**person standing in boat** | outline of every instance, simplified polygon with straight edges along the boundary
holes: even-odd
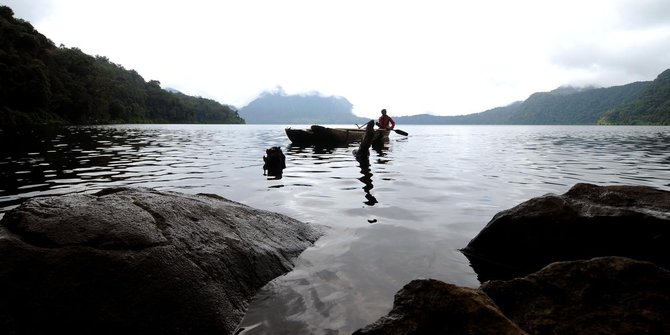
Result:
[[[386,109],[382,109],[381,111],[381,115],[378,120],[377,125],[379,128],[392,130],[395,126],[395,122],[391,117],[387,115],[387,113]]]

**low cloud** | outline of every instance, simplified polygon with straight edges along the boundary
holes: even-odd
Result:
[[[582,36],[565,36],[555,45],[551,54],[551,63],[573,74],[570,84],[576,84],[604,86],[618,85],[641,80],[652,80],[659,74],[670,67],[667,56],[670,52],[670,2],[666,0],[637,0],[635,1],[621,1],[616,4],[610,22],[600,22],[611,29],[588,31],[583,31]]]
[[[618,10],[622,19],[622,23],[628,28],[633,29],[644,29],[670,26],[670,1],[664,0],[626,0],[621,3]]]

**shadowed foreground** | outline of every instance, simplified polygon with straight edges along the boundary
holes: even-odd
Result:
[[[321,233],[313,227],[280,214],[258,210],[212,195],[188,195],[141,188],[113,188],[90,195],[81,194],[33,199],[6,214],[0,224],[0,328],[7,334],[231,334],[243,316],[248,302],[260,287],[293,268],[293,259],[320,237]]]

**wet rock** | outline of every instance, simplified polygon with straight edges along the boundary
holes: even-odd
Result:
[[[353,333],[357,335],[399,335],[422,334],[527,334],[513,323],[500,312],[494,302],[484,294],[478,290],[460,287],[435,280],[415,280],[406,285],[396,294],[392,311],[374,323]]]
[[[651,263],[618,257],[604,257],[586,261],[556,262],[538,272],[522,278],[505,281],[491,281],[483,284],[480,289],[491,297],[505,315],[531,334],[670,334],[670,272]]]
[[[0,224],[0,327],[5,334],[41,334],[50,333],[89,334],[231,334],[242,317],[249,300],[266,283],[291,269],[293,259],[322,235],[316,228],[279,214],[259,210],[212,195],[189,195],[138,188],[115,188],[88,195],[81,194],[33,199],[6,214]]]
[[[460,334],[481,333],[499,333],[500,319],[493,320],[476,312],[467,304],[476,304],[510,320],[509,332],[519,331],[515,327],[532,334],[670,334],[670,252],[670,192],[642,186],[598,186],[587,184],[577,184],[562,196],[551,194],[530,200],[497,215],[462,251],[470,260],[481,281],[487,281],[477,290],[469,290],[442,283],[424,284],[421,290],[410,288],[417,284],[413,282],[397,294],[393,310],[374,324],[360,330],[358,334],[415,334],[438,333]],[[440,307],[455,300],[451,294],[460,291],[469,292],[469,296],[461,295],[466,301],[451,308]],[[467,322],[478,325],[478,330],[460,327]],[[488,281],[492,278],[504,279]]]
[[[643,186],[599,186],[588,184],[577,184],[563,195],[550,194],[527,201],[513,208],[498,213],[488,224],[462,251],[468,258],[481,281],[518,277],[534,272],[555,261],[586,259],[601,256],[621,256],[650,261],[667,268],[670,264],[670,192]]]
[[[589,260],[559,262],[553,263],[538,272],[522,278],[485,282],[478,290],[459,287],[434,280],[414,280],[396,294],[393,310],[389,314],[353,334],[509,334],[617,334],[623,335],[646,334],[670,334],[670,271],[651,263],[620,257],[602,257]]]

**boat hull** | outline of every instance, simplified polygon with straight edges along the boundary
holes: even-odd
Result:
[[[286,128],[285,131],[292,143],[302,145],[343,145],[360,142],[363,138],[365,134],[365,129],[347,128],[333,128],[316,125],[312,125],[309,129],[300,129]],[[376,135],[380,141],[388,138],[389,130],[376,130]]]

